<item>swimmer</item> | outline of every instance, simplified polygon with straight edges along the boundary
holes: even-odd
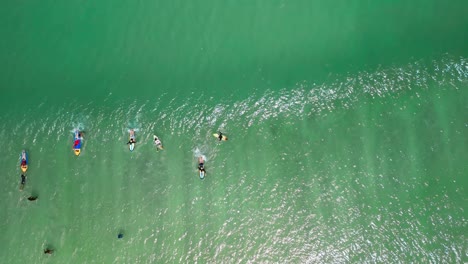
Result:
[[[204,169],[204,160],[202,156],[201,155],[198,159],[199,164],[198,169],[201,170],[199,169]]]
[[[24,188],[26,181],[26,176],[23,174],[21,174],[21,179],[20,188],[21,192]]]

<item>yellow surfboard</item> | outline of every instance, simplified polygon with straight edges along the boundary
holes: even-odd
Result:
[[[81,152],[81,149],[74,149],[74,152],[76,156],[79,156]]]
[[[21,155],[21,159],[20,168],[23,173],[25,173],[27,171],[28,167],[28,158],[27,154],[25,150],[23,150]],[[23,160],[24,162],[26,164],[23,164]]]

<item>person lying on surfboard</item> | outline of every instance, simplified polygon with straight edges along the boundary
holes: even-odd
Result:
[[[128,143],[126,144],[131,144],[136,143],[135,138],[134,130],[132,128],[130,131],[130,139]]]
[[[79,139],[75,139],[74,144],[74,148],[75,148],[80,144],[81,140]]]
[[[154,135],[154,143],[157,148],[157,151],[162,150],[163,150],[163,148],[162,143],[156,135]]]
[[[73,148],[78,148],[82,147],[80,145],[81,141],[83,138],[83,132],[81,132],[77,130],[75,133],[75,136]]]
[[[155,136],[154,143],[157,147],[158,146],[162,144],[162,143],[157,136],[156,138]]]
[[[201,156],[198,158],[199,164],[198,168],[200,172],[202,172],[200,171],[206,172],[204,166],[204,160],[202,156]]]
[[[226,141],[228,140],[227,136],[222,133],[223,132],[218,131],[217,137],[219,140],[220,141],[224,140]],[[214,134],[215,136],[217,135],[215,134]]]

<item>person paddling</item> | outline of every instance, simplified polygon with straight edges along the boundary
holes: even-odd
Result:
[[[26,176],[23,174],[21,174],[21,179],[20,188],[21,192],[23,190],[26,183]]]
[[[130,138],[128,143],[126,144],[132,144],[136,143],[135,138],[134,130],[132,128],[130,131]]]

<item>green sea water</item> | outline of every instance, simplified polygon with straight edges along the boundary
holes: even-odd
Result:
[[[468,261],[467,216],[468,193],[468,3],[464,1],[289,1],[283,0],[257,1],[45,1],[5,1],[0,4],[0,134],[4,140],[0,144],[0,263],[464,263]],[[29,152],[29,164],[26,187],[20,192],[19,156],[23,148]],[[86,131],[82,155],[74,157],[72,148],[74,128]],[[198,155],[206,156],[207,177],[200,181],[196,168]],[[127,150],[128,129],[135,128],[138,142],[133,152]],[[157,152],[152,142],[153,133],[160,137],[166,150]],[[219,142],[211,135],[220,129],[229,136],[228,142]],[[54,248],[54,255],[43,255],[44,248]],[[30,203],[26,197],[38,194],[39,200]]]

